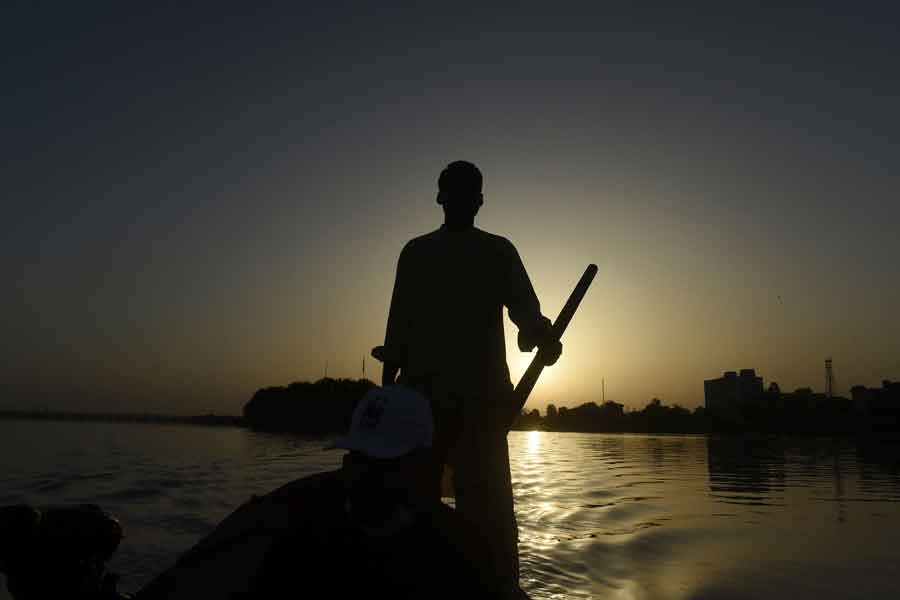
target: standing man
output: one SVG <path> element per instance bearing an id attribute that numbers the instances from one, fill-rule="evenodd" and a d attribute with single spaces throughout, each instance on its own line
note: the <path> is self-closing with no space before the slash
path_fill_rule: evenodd
<path id="1" fill-rule="evenodd" d="M 561 354 L 561 342 L 553 339 L 550 320 L 541 314 L 539 302 L 515 246 L 507 239 L 475 228 L 474 219 L 483 203 L 481 171 L 471 162 L 457 161 L 448 165 L 439 176 L 437 202 L 444 210 L 444 223 L 439 229 L 412 240 L 401 250 L 385 336 L 383 386 L 399 382 L 419 390 L 432 401 L 435 423 L 435 451 L 453 470 L 458 516 L 481 541 L 492 563 L 483 567 L 511 590 L 518 589 L 517 525 L 515 520 L 506 436 L 509 423 L 516 409 L 506 358 L 502 310 L 504 306 L 519 329 L 518 346 L 525 353 L 537 347 L 545 364 L 553 365 Z"/>

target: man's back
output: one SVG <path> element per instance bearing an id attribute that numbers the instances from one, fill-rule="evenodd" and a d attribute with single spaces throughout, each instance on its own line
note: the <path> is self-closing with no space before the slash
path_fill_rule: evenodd
<path id="1" fill-rule="evenodd" d="M 437 201 L 444 213 L 444 225 L 436 231 L 413 239 L 404 247 L 399 260 L 383 350 L 383 386 L 399 382 L 419 390 L 431 401 L 435 424 L 434 445 L 436 465 L 433 490 L 437 491 L 443 464 L 452 466 L 458 516 L 486 553 L 488 567 L 498 586 L 518 594 L 517 534 L 506 438 L 509 420 L 516 409 L 506 360 L 502 308 L 507 306 L 511 320 L 519 327 L 519 350 L 528 351 L 539 345 L 546 365 L 556 361 L 562 346 L 551 338 L 550 320 L 541 315 L 539 302 L 516 249 L 507 239 L 474 228 L 474 220 L 484 202 L 482 172 L 467 160 L 449 163 L 439 176 Z"/>
<path id="2" fill-rule="evenodd" d="M 502 308 L 507 305 L 512 320 L 523 329 L 538 328 L 541 317 L 539 303 L 515 247 L 505 238 L 471 227 L 456 230 L 445 227 L 411 240 L 404 248 L 399 259 L 385 342 L 387 349 L 405 371 L 407 377 L 427 379 L 460 392 L 481 394 L 508 391 L 511 386 L 505 354 Z"/>

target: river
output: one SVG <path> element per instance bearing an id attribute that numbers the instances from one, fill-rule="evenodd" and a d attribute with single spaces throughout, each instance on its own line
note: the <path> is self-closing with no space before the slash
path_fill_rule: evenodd
<path id="1" fill-rule="evenodd" d="M 900 596 L 900 441 L 861 441 L 850 438 L 763 438 L 512 432 L 509 441 L 520 538 L 522 587 L 534 598 L 706 599 L 893 598 Z M 262 494 L 293 479 L 339 466 L 341 451 L 323 449 L 328 439 L 259 433 L 238 428 L 139 424 L 0 421 L 0 504 L 28 503 L 40 506 L 94 502 L 121 519 L 127 533 L 110 566 L 122 576 L 121 589 L 133 592 L 172 562 L 252 494 Z"/>

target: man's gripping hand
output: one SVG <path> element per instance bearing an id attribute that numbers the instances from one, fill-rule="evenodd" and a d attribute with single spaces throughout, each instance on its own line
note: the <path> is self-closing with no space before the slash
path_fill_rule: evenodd
<path id="1" fill-rule="evenodd" d="M 539 358 L 545 366 L 550 366 L 556 363 L 561 355 L 562 349 L 562 345 L 560 341 L 554 337 L 551 322 L 547 317 L 542 317 L 534 329 L 528 331 L 520 329 L 518 335 L 518 345 L 521 351 L 526 352 L 531 352 L 537 345 Z"/>
<path id="2" fill-rule="evenodd" d="M 555 364 L 561 355 L 562 351 L 562 344 L 560 340 L 550 340 L 543 345 L 539 346 L 538 353 L 538 357 L 545 366 L 551 366 Z"/>
<path id="3" fill-rule="evenodd" d="M 399 366 L 390 362 L 386 362 L 383 364 L 382 379 L 382 387 L 386 387 L 395 384 L 397 376 L 399 370 Z"/>

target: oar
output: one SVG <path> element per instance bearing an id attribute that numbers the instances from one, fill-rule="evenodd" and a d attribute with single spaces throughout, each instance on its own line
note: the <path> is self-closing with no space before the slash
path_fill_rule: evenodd
<path id="1" fill-rule="evenodd" d="M 589 264 L 552 326 L 552 340 L 558 341 L 562 336 L 593 280 L 598 270 L 597 264 Z M 514 409 L 509 425 L 511 427 L 519 415 L 544 368 L 540 348 L 514 390 Z"/>
<path id="2" fill-rule="evenodd" d="M 552 326 L 551 330 L 552 340 L 560 340 L 563 334 L 591 284 L 598 270 L 596 264 L 589 264 Z M 514 389 L 514 411 L 509 422 L 508 428 L 512 426 L 519 415 L 545 366 L 540 355 L 539 349 L 526 371 Z M 453 468 L 445 463 L 442 475 L 441 488 L 441 497 L 446 498 L 455 498 L 455 491 L 453 480 Z"/>

